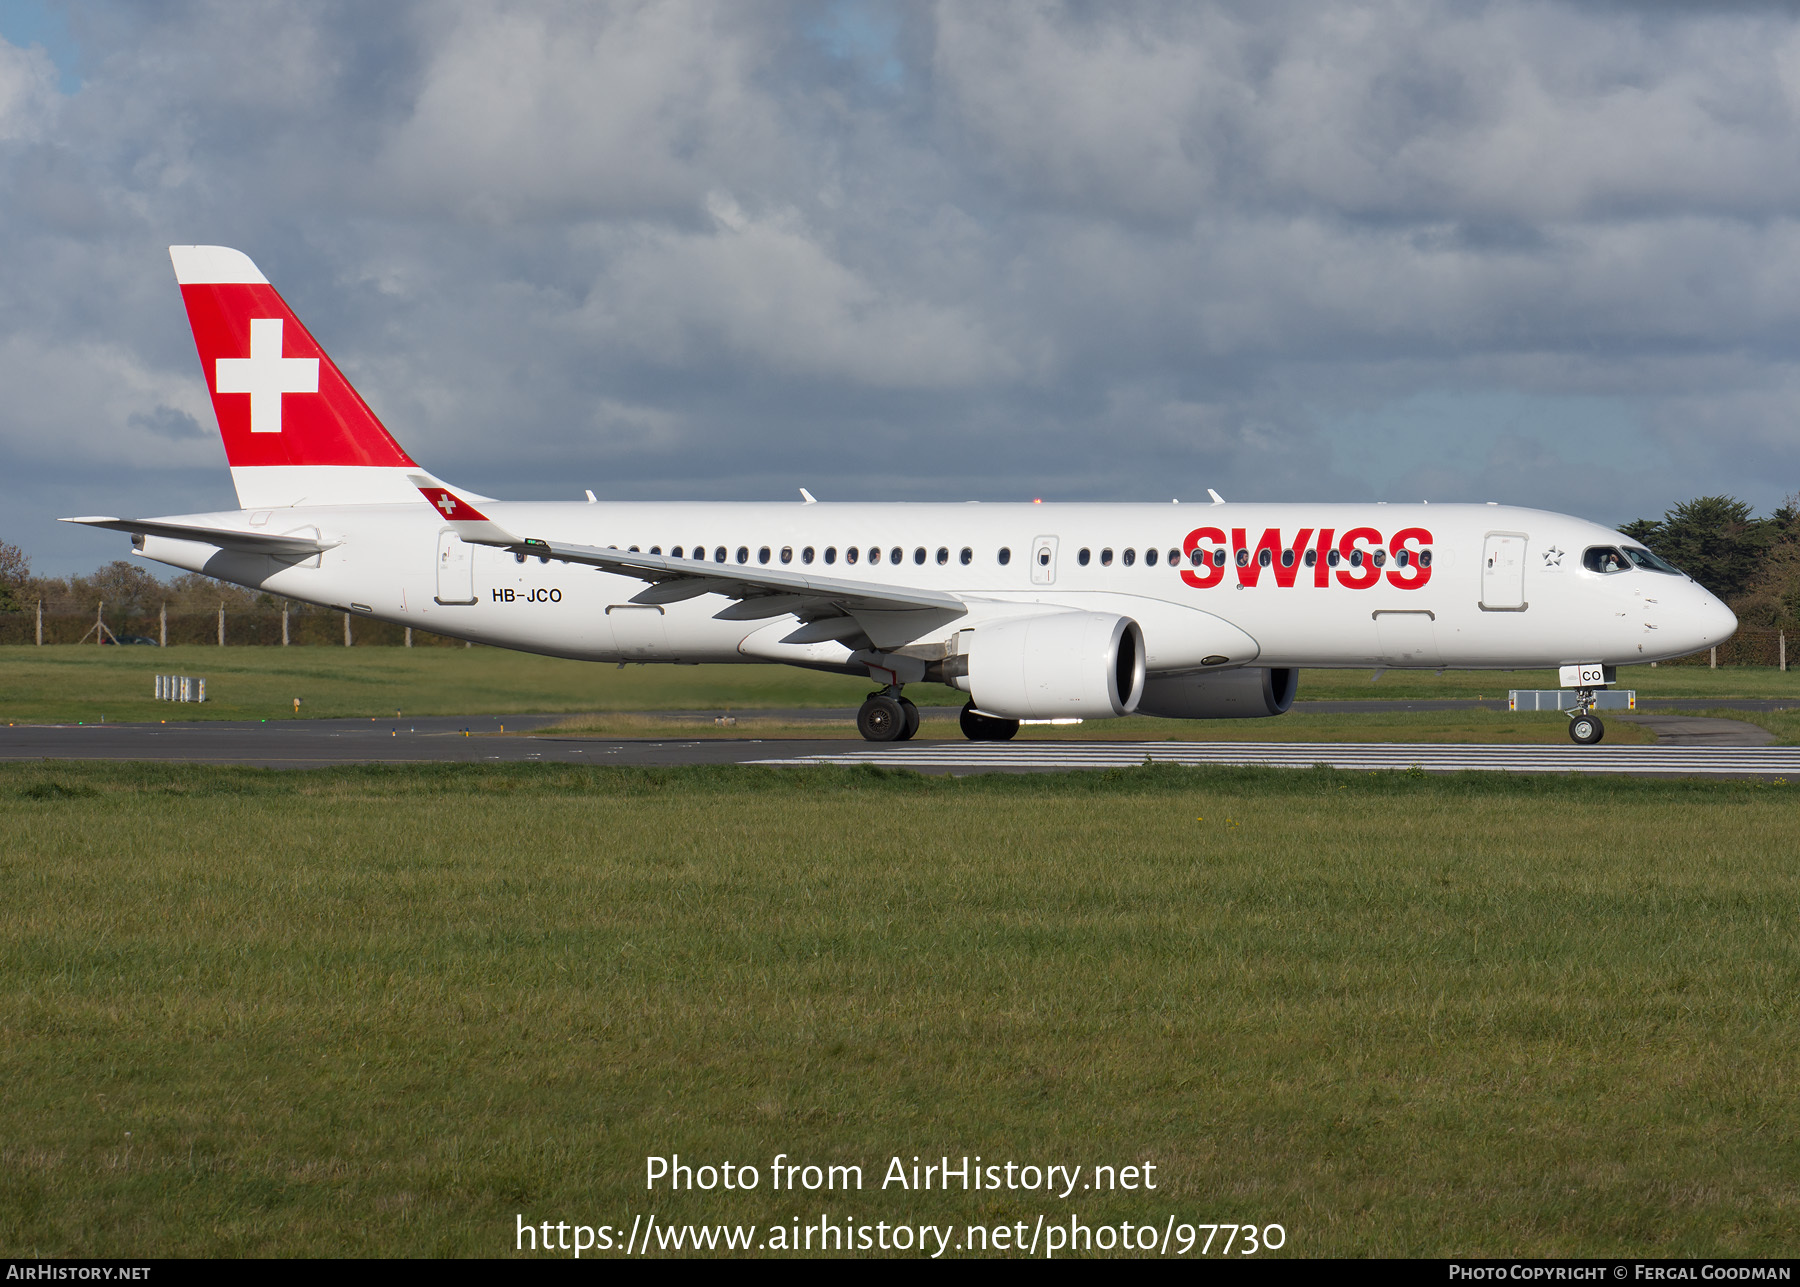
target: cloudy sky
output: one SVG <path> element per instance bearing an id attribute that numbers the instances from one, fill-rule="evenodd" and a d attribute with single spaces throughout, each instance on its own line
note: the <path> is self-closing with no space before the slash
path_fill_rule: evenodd
<path id="1" fill-rule="evenodd" d="M 1800 484 L 1800 15 L 1790 6 L 1736 4 L 1102 3 L 351 3 L 220 0 L 143 4 L 0 0 L 0 538 L 24 545 L 41 571 L 83 571 L 124 551 L 124 537 L 57 527 L 58 514 L 158 514 L 236 506 L 165 248 L 171 242 L 231 244 L 254 257 L 417 460 L 449 479 L 507 498 L 711 498 L 948 499 L 1255 499 L 1503 500 L 1621 522 L 1702 493 L 1730 492 L 1767 511 Z"/>

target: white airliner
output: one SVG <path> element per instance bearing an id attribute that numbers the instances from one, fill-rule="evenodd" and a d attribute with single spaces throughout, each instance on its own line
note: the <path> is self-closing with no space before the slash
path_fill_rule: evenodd
<path id="1" fill-rule="evenodd" d="M 880 686 L 860 708 L 857 726 L 872 741 L 908 739 L 919 725 L 906 683 L 940 681 L 969 694 L 961 726 L 971 740 L 1009 739 L 1023 721 L 1147 715 L 1199 719 L 1281 715 L 1291 706 L 1299 668 L 1562 668 L 1578 699 L 1575 741 L 1600 740 L 1591 694 L 1621 665 L 1678 657 L 1729 638 L 1736 618 L 1701 586 L 1616 531 L 1561 514 L 1491 505 L 1280 504 L 954 504 L 761 503 L 511 503 L 452 486 L 421 469 L 397 443 L 246 255 L 223 247 L 170 248 L 242 509 L 148 519 L 92 517 L 65 520 L 129 532 L 142 556 L 280 596 L 491 645 L 598 662 L 771 662 L 870 677 Z"/>

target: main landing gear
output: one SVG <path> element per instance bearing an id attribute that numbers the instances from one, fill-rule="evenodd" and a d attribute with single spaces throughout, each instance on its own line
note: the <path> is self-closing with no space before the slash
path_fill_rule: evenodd
<path id="1" fill-rule="evenodd" d="M 1572 740 L 1578 744 L 1585 745 L 1599 744 L 1604 735 L 1604 724 L 1593 712 L 1595 704 L 1595 695 L 1593 689 L 1576 689 L 1577 706 L 1571 712 L 1569 729 Z"/>
<path id="2" fill-rule="evenodd" d="M 857 727 L 860 734 L 868 741 L 881 742 L 910 740 L 919 730 L 920 716 L 915 704 L 901 695 L 898 685 L 870 693 L 857 713 Z"/>
<path id="3" fill-rule="evenodd" d="M 978 712 L 972 700 L 961 711 L 959 720 L 962 731 L 969 741 L 1010 741 L 1019 730 L 1020 724 L 1017 720 L 1005 719 Z"/>

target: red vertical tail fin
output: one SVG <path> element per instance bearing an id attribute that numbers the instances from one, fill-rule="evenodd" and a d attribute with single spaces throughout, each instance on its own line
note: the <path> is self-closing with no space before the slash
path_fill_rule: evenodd
<path id="1" fill-rule="evenodd" d="M 238 250 L 208 246 L 172 246 L 170 251 L 239 498 L 245 508 L 315 505 L 417 502 L 418 492 L 407 476 L 421 472 L 249 258 Z"/>

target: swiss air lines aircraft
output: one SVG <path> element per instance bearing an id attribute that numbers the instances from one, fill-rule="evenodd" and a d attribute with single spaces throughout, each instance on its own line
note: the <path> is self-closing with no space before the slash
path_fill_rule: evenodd
<path id="1" fill-rule="evenodd" d="M 398 444 L 247 256 L 229 248 L 181 245 L 170 250 L 242 509 L 148 519 L 84 518 L 67 520 L 129 532 L 143 556 L 274 594 L 496 646 L 603 662 L 770 662 L 871 677 L 879 687 L 862 705 L 857 726 L 872 741 L 908 739 L 919 725 L 904 684 L 936 680 L 969 694 L 961 726 L 971 740 L 1009 739 L 1021 721 L 1147 715 L 1198 719 L 1280 715 L 1292 704 L 1300 667 L 1507 669 L 1558 666 L 1578 695 L 1575 740 L 1599 741 L 1591 694 L 1621 665 L 1677 657 L 1729 638 L 1734 614 L 1695 582 L 1615 531 L 1555 513 L 1490 505 L 1278 504 L 875 504 L 708 503 L 512 503 L 452 486 L 421 468 Z"/>

